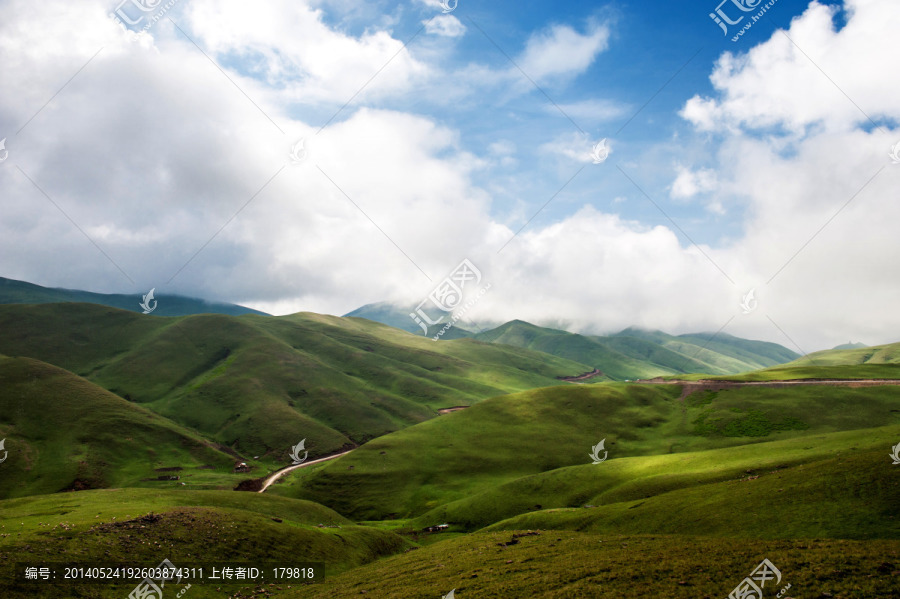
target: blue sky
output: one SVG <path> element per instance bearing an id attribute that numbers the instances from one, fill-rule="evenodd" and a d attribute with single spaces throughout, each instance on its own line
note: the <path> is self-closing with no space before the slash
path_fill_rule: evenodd
<path id="1" fill-rule="evenodd" d="M 340 121 L 362 104 L 423 114 L 459 132 L 461 147 L 478 154 L 496 141 L 510 141 L 518 147 L 518 163 L 485 170 L 475 179 L 481 187 L 499 190 L 493 198 L 492 214 L 516 230 L 556 193 L 556 197 L 532 222 L 538 226 L 556 221 L 587 204 L 651 226 L 671 224 L 616 168 L 587 169 L 562 189 L 580 165 L 551 159 L 539 148 L 555 137 L 582 134 L 592 144 L 609 137 L 615 145 L 615 156 L 606 167 L 622 166 L 696 243 L 720 244 L 740 234 L 744 208 L 738 203 L 723 214 L 712 212 L 698 202 L 675 202 L 668 195 L 677 164 L 713 167 L 705 136 L 698 139 L 678 113 L 691 96 L 715 93 L 708 76 L 722 52 L 744 52 L 804 11 L 807 1 L 781 0 L 736 43 L 707 16 L 718 6 L 716 2 L 689 7 L 673 2 L 614 3 L 574 2 L 461 2 L 451 14 L 467 28 L 463 35 L 437 47 L 450 85 L 470 65 L 483 65 L 498 71 L 515 68 L 501 50 L 514 59 L 520 57 L 530 37 L 561 25 L 584 35 L 597 25 L 610 27 L 609 45 L 592 59 L 590 65 L 581 72 L 532 85 L 528 71 L 520 75 L 522 90 L 514 94 L 501 90 L 448 105 L 421 100 L 414 91 L 409 98 L 368 101 L 365 92 L 337 116 Z M 363 35 L 380 15 L 391 14 L 393 37 L 408 43 L 412 53 L 434 50 L 433 38 L 421 31 L 423 21 L 435 15 L 435 8 L 416 3 L 367 3 L 364 10 L 324 9 L 323 21 L 352 35 Z M 299 105 L 293 113 L 299 119 L 323 123 L 334 115 L 331 107 Z M 614 112 L 575 113 L 569 104 L 599 102 Z M 684 143 L 671 142 L 668 152 L 661 152 L 657 144 L 677 137 Z M 729 2 L 724 9 L 740 15 Z"/>
<path id="2" fill-rule="evenodd" d="M 880 343 L 899 340 L 900 267 L 881 257 L 895 255 L 898 175 L 891 156 L 900 141 L 900 86 L 889 61 L 900 19 L 900 4 L 878 0 L 849 0 L 829 3 L 780 0 L 735 43 L 730 39 L 754 12 L 725 34 L 709 16 L 718 3 L 461 2 L 445 15 L 438 0 L 362 3 L 355 0 L 179 0 L 137 8 L 139 0 L 47 1 L 9 0 L 0 7 L 0 133 L 9 155 L 0 159 L 0 275 L 45 285 L 141 295 L 150 289 L 239 303 L 281 315 L 304 310 L 340 315 L 372 301 L 416 305 L 465 258 L 476 264 L 492 287 L 467 316 L 482 321 L 527 320 L 583 332 L 610 333 L 633 325 L 676 333 L 716 331 L 779 342 L 801 352 L 853 341 Z M 605 137 L 612 152 L 600 165 L 590 160 L 591 149 Z M 730 20 L 739 17 L 738 1 L 759 8 L 760 0 L 730 0 L 720 9 Z M 128 30 L 109 17 L 119 7 L 139 23 Z M 742 302 L 752 290 L 760 308 L 744 313 Z M 302 161 L 290 156 L 303 140 Z"/>

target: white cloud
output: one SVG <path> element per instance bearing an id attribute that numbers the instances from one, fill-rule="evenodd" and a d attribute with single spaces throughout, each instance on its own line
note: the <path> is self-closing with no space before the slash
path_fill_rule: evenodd
<path id="1" fill-rule="evenodd" d="M 740 199 L 748 206 L 743 238 L 735 241 L 729 253 L 736 259 L 737 278 L 762 290 L 761 308 L 804 348 L 822 348 L 842 337 L 865 340 L 869 343 L 895 341 L 900 319 L 892 307 L 899 298 L 900 265 L 873 257 L 894 255 L 898 249 L 893 224 L 900 216 L 900 209 L 891 199 L 900 180 L 900 171 L 884 167 L 891 141 L 900 137 L 900 131 L 875 130 L 854 103 L 874 117 L 900 121 L 900 83 L 884 74 L 879 41 L 889 39 L 900 22 L 900 6 L 891 3 L 851 0 L 846 3 L 848 22 L 839 33 L 830 19 L 835 8 L 812 3 L 807 11 L 793 21 L 788 34 L 822 69 L 825 75 L 780 33 L 741 56 L 723 55 L 711 77 L 719 93 L 713 98 L 691 98 L 681 113 L 701 132 L 716 129 L 725 136 L 717 155 L 718 194 Z M 692 174 L 682 173 L 680 192 L 702 191 L 703 184 Z M 760 127 L 781 126 L 783 133 L 760 134 Z M 750 329 L 752 321 L 737 321 L 738 331 Z"/>
<path id="2" fill-rule="evenodd" d="M 604 123 L 627 116 L 629 107 L 616 101 L 605 99 L 591 99 L 573 103 L 563 103 L 556 105 L 548 104 L 544 109 L 553 114 L 558 114 L 559 109 L 571 118 L 580 123 L 584 123 L 588 126 L 599 123 Z"/>
<path id="3" fill-rule="evenodd" d="M 279 0 L 256 4 L 235 0 L 191 0 L 185 8 L 191 29 L 203 47 L 216 55 L 233 60 L 238 59 L 251 67 L 254 75 L 276 88 L 282 101 L 313 103 L 320 102 L 342 103 L 350 99 L 380 70 L 379 76 L 366 86 L 364 93 L 375 97 L 406 93 L 415 80 L 427 76 L 428 68 L 413 57 L 402 41 L 393 37 L 388 31 L 377 30 L 355 37 L 336 31 L 324 23 L 322 10 L 313 8 L 302 2 Z"/>
<path id="4" fill-rule="evenodd" d="M 529 77 L 539 83 L 545 80 L 559 77 L 569 78 L 582 73 L 591 65 L 599 54 L 608 48 L 610 29 L 604 24 L 591 23 L 585 33 L 580 33 L 568 25 L 554 25 L 545 30 L 534 34 L 530 37 L 522 54 L 517 60 L 518 64 Z"/>
<path id="5" fill-rule="evenodd" d="M 743 55 L 723 54 L 710 78 L 717 91 L 718 98 L 693 97 L 685 106 L 682 115 L 702 130 L 748 128 L 782 127 L 795 134 L 800 134 L 813 125 L 832 131 L 846 131 L 857 126 L 870 124 L 866 114 L 873 118 L 896 115 L 900 88 L 900 78 L 889 76 L 884 66 L 886 60 L 884 41 L 891 39 L 900 26 L 900 14 L 893 3 L 874 0 L 846 0 L 845 5 L 849 18 L 846 26 L 838 32 L 833 25 L 833 15 L 840 7 L 823 5 L 813 2 L 803 14 L 792 21 L 788 37 L 779 32 Z"/>
<path id="6" fill-rule="evenodd" d="M 515 157 L 517 151 L 517 147 L 515 143 L 509 140 L 504 139 L 493 143 L 488 146 L 489 155 L 500 162 L 501 166 L 508 167 L 515 166 L 518 162 Z"/>
<path id="7" fill-rule="evenodd" d="M 675 199 L 690 199 L 699 194 L 704 194 L 713 191 L 717 188 L 717 181 L 716 172 L 711 169 L 700 169 L 693 171 L 679 164 L 676 168 L 678 174 L 671 187 L 671 197 Z"/>
<path id="8" fill-rule="evenodd" d="M 540 150 L 542 153 L 564 157 L 568 159 L 583 163 L 587 163 L 594 162 L 591 153 L 596 142 L 589 141 L 586 136 L 576 132 L 572 132 L 559 135 L 551 141 L 541 145 Z M 606 146 L 611 149 L 611 143 L 607 140 Z"/>
<path id="9" fill-rule="evenodd" d="M 423 22 L 426 26 L 426 33 L 433 34 L 445 37 L 460 37 L 464 35 L 467 29 L 455 16 L 447 14 L 438 16 Z"/>

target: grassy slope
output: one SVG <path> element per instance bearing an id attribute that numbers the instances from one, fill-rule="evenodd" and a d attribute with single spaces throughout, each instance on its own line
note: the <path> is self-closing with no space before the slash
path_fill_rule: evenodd
<path id="1" fill-rule="evenodd" d="M 118 489 L 0 501 L 0 571 L 16 562 L 31 563 L 46 561 L 105 562 L 156 565 L 166 557 L 175 564 L 252 560 L 255 564 L 276 563 L 283 565 L 300 561 L 325 563 L 331 575 L 401 550 L 407 543 L 392 533 L 354 525 L 336 513 L 316 504 L 250 493 L 220 492 L 161 491 Z M 72 587 L 43 587 L 45 595 L 29 594 L 26 590 L 4 589 L 3 597 L 59 597 L 63 588 L 68 596 L 125 597 L 134 585 L 118 586 L 84 587 L 79 591 L 97 594 L 74 595 L 80 590 Z M 226 597 L 214 584 L 192 586 L 190 597 Z M 318 523 L 337 525 L 341 528 L 317 528 Z"/>
<path id="2" fill-rule="evenodd" d="M 0 305 L 0 353 L 33 357 L 66 368 L 130 400 L 136 401 L 248 456 L 259 455 L 271 462 L 284 462 L 289 447 L 305 437 L 312 458 L 433 417 L 437 408 L 471 404 L 488 397 L 538 386 L 559 384 L 555 377 L 584 373 L 584 365 L 523 350 L 462 340 L 437 343 L 369 321 L 304 314 L 282 317 L 205 315 L 175 318 L 153 318 L 87 304 L 51 304 L 34 306 Z"/>
<path id="3" fill-rule="evenodd" d="M 205 465 L 216 467 L 220 475 L 231 470 L 234 459 L 215 449 L 201 437 L 139 406 L 133 404 L 67 371 L 33 359 L 0 357 L 0 438 L 5 438 L 9 457 L 0 467 L 0 498 L 55 492 L 72 487 L 91 488 L 141 483 L 141 479 L 161 476 L 153 469 L 174 466 L 182 467 L 199 478 L 208 481 L 216 475 L 216 471 L 196 469 Z M 177 482 L 149 483 L 172 486 Z"/>
<path id="4" fill-rule="evenodd" d="M 472 497 L 451 503 L 419 518 L 414 524 L 429 525 L 439 521 L 471 531 L 489 525 L 489 529 L 554 528 L 626 534 L 692 534 L 770 538 L 828 537 L 833 538 L 900 538 L 900 521 L 887 519 L 900 498 L 900 469 L 892 469 L 887 453 L 895 438 L 900 438 L 900 423 L 889 427 L 816 435 L 746 446 L 680 454 L 614 459 L 598 464 L 575 466 L 519 479 Z M 770 509 L 757 509 L 774 501 Z"/>
<path id="5" fill-rule="evenodd" d="M 802 448 L 756 447 L 748 455 L 728 456 L 726 449 L 718 452 L 732 458 L 729 468 L 742 460 L 758 478 L 749 479 L 736 468 L 696 473 L 697 481 L 669 491 L 658 487 L 668 482 L 663 474 L 656 475 L 663 480 L 628 481 L 625 488 L 601 494 L 589 501 L 600 508 L 568 508 L 524 514 L 493 524 L 487 530 L 531 528 L 583 530 L 621 534 L 700 534 L 710 536 L 752 538 L 805 538 L 900 539 L 900 521 L 892 517 L 900 500 L 900 470 L 893 468 L 886 450 L 900 432 L 899 426 L 862 433 L 825 436 L 819 442 L 850 441 L 846 445 L 827 449 L 834 457 L 817 460 L 816 448 L 808 449 L 809 456 L 800 455 Z M 704 477 L 710 476 L 727 480 L 704 483 Z M 794 450 L 793 460 L 781 453 L 783 449 Z M 624 501 L 607 503 L 617 497 Z"/>
<path id="6" fill-rule="evenodd" d="M 890 575 L 900 559 L 900 541 L 795 540 L 775 541 L 721 539 L 672 536 L 625 536 L 548 530 L 537 535 L 520 537 L 514 546 L 497 546 L 512 540 L 512 531 L 471 534 L 375 562 L 325 581 L 303 592 L 292 592 L 286 596 L 307 599 L 371 596 L 387 599 L 441 597 L 454 588 L 457 599 L 504 599 L 512 597 L 547 599 L 645 599 L 652 596 L 670 599 L 711 599 L 726 596 L 766 557 L 782 571 L 781 587 L 792 585 L 785 597 L 840 597 L 844 599 L 888 599 L 900 595 L 900 576 Z M 771 598 L 780 588 L 773 587 Z"/>
<path id="7" fill-rule="evenodd" d="M 608 435 L 607 446 L 615 451 L 620 438 L 643 443 L 647 451 L 661 446 L 653 437 L 659 433 L 645 428 L 672 421 L 676 414 L 675 398 L 679 390 L 673 387 L 601 386 L 551 387 L 497 398 L 375 440 L 309 476 L 290 477 L 286 484 L 277 486 L 273 491 L 320 502 L 356 519 L 379 519 L 392 515 L 407 517 L 421 513 L 439 505 L 518 477 L 583 462 L 591 445 Z M 614 431 L 622 431 L 619 438 Z"/>
<path id="8" fill-rule="evenodd" d="M 500 397 L 373 441 L 337 462 L 289 480 L 272 491 L 317 501 L 357 519 L 410 518 L 525 476 L 590 462 L 588 451 L 604 437 L 611 458 L 681 453 L 878 426 L 897 419 L 897 387 L 846 389 L 827 388 L 751 389 L 746 388 L 695 395 L 683 403 L 677 400 L 681 387 L 676 385 L 648 386 L 611 384 L 546 388 Z"/>
<path id="9" fill-rule="evenodd" d="M 900 343 L 844 350 L 827 350 L 813 353 L 786 364 L 736 376 L 716 377 L 725 380 L 737 380 L 754 381 L 823 378 L 856 379 L 883 378 L 900 379 Z M 689 376 L 684 378 L 711 378 L 709 377 Z"/>

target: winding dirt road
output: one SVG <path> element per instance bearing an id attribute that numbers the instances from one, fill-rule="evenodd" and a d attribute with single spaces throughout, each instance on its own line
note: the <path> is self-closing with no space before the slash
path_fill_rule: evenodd
<path id="1" fill-rule="evenodd" d="M 277 480 L 284 475 L 294 470 L 337 458 L 347 454 L 353 451 L 352 449 L 340 453 L 295 465 L 288 466 L 277 471 L 264 479 L 262 488 L 257 492 L 262 493 Z"/>

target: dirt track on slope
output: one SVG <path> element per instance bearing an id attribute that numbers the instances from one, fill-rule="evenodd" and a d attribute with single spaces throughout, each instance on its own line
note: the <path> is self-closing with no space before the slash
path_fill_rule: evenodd
<path id="1" fill-rule="evenodd" d="M 258 492 L 262 493 L 278 479 L 284 475 L 294 470 L 337 458 L 350 453 L 354 449 L 350 449 L 341 453 L 294 465 L 289 466 L 275 472 L 264 479 L 263 478 L 262 487 Z"/>
<path id="2" fill-rule="evenodd" d="M 594 369 L 593 371 L 581 375 L 570 377 L 555 377 L 559 380 L 567 382 L 578 383 L 581 381 L 587 380 L 599 376 L 603 376 L 603 373 L 598 369 Z"/>
<path id="3" fill-rule="evenodd" d="M 861 379 L 857 380 L 835 379 L 807 379 L 764 381 L 755 381 L 743 382 L 706 380 L 690 381 L 651 379 L 649 380 L 635 381 L 640 384 L 661 384 L 682 385 L 681 401 L 695 393 L 702 391 L 716 391 L 733 389 L 745 387 L 784 388 L 799 386 L 819 386 L 856 388 L 880 386 L 900 386 L 900 379 Z"/>

